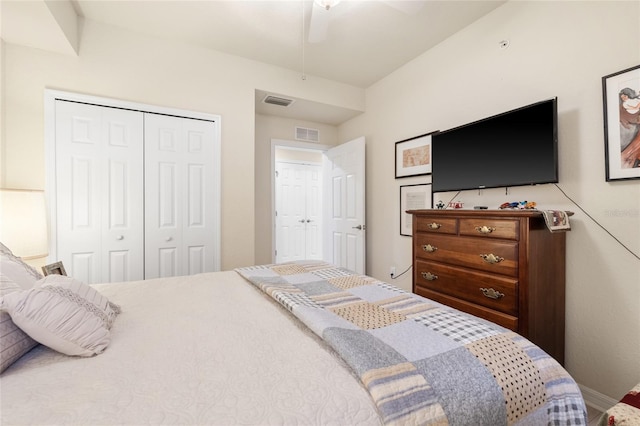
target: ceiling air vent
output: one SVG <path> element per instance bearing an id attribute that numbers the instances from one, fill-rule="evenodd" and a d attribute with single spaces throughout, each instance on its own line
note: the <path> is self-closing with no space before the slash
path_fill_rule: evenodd
<path id="1" fill-rule="evenodd" d="M 319 130 L 315 129 L 308 128 L 302 127 L 295 127 L 295 139 L 298 140 L 310 142 L 319 142 Z"/>
<path id="2" fill-rule="evenodd" d="M 267 95 L 263 100 L 263 103 L 269 104 L 286 107 L 290 106 L 294 101 L 295 100 L 275 96 L 271 95 Z"/>

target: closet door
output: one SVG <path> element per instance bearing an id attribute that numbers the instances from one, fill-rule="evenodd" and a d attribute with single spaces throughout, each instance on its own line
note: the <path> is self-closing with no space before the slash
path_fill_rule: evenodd
<path id="1" fill-rule="evenodd" d="M 276 214 L 276 262 L 283 262 L 310 259 L 322 259 L 322 244 L 322 166 L 316 165 L 284 162 L 286 161 L 276 162 Z"/>
<path id="2" fill-rule="evenodd" d="M 143 169 L 143 113 L 131 111 L 65 101 L 56 101 L 56 194 L 57 260 L 63 261 L 67 274 L 86 283 L 116 282 L 143 279 Z"/>
<path id="3" fill-rule="evenodd" d="M 215 124 L 209 121 L 168 116 L 148 113 L 145 117 L 145 278 L 152 278 L 185 275 L 214 271 L 216 255 L 215 192 L 214 150 Z"/>

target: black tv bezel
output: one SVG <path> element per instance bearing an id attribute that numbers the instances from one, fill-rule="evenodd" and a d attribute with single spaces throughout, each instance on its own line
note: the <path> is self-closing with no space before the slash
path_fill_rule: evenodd
<path id="1" fill-rule="evenodd" d="M 552 124 L 553 130 L 554 175 L 554 178 L 547 180 L 537 180 L 533 182 L 521 183 L 510 183 L 490 185 L 489 186 L 483 185 L 457 187 L 449 189 L 438 189 L 434 183 L 436 174 L 432 172 L 432 186 L 433 192 L 447 192 L 471 190 L 498 188 L 505 188 L 523 186 L 532 186 L 559 182 L 559 178 L 558 165 L 559 161 L 558 146 L 558 118 L 557 97 L 551 98 L 536 102 L 504 112 L 497 114 L 446 130 L 434 132 L 432 144 L 436 142 L 438 135 L 448 133 L 489 121 L 511 114 L 546 103 L 551 103 L 553 110 L 553 120 Z M 436 164 L 437 160 L 434 155 L 432 163 Z"/>

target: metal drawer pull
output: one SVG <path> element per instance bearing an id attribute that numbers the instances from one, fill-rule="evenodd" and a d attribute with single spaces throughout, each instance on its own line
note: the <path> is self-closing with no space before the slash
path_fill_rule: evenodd
<path id="1" fill-rule="evenodd" d="M 480 254 L 480 257 L 486 262 L 490 264 L 496 264 L 501 262 L 505 259 L 503 257 L 497 256 L 493 254 Z"/>
<path id="2" fill-rule="evenodd" d="M 479 233 L 484 234 L 489 234 L 496 230 L 497 229 L 493 227 L 483 226 L 476 226 L 475 228 Z"/>
<path id="3" fill-rule="evenodd" d="M 436 251 L 437 249 L 438 248 L 429 244 L 427 244 L 422 246 L 423 251 L 430 253 L 432 253 Z"/>
<path id="4" fill-rule="evenodd" d="M 438 276 L 429 272 L 421 272 L 422 277 L 426 280 L 431 281 L 437 280 L 438 278 Z"/>
<path id="5" fill-rule="evenodd" d="M 441 226 L 441 224 L 434 222 L 430 223 L 428 223 L 427 226 L 430 230 L 431 229 L 435 230 L 440 228 Z"/>
<path id="6" fill-rule="evenodd" d="M 485 297 L 493 299 L 499 299 L 505 296 L 504 294 L 492 288 L 480 288 L 481 291 Z"/>

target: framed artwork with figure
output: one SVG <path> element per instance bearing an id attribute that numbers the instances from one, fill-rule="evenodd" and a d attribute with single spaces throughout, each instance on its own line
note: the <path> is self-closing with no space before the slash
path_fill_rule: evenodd
<path id="1" fill-rule="evenodd" d="M 603 90 L 605 157 L 606 181 L 630 179 L 640 179 L 640 65 L 605 76 L 602 78 Z"/>

